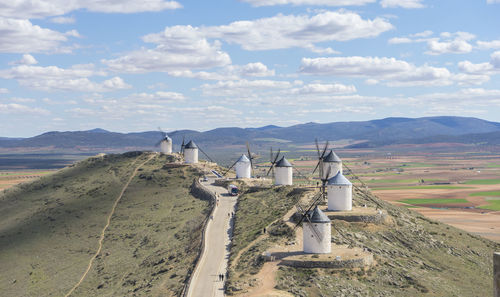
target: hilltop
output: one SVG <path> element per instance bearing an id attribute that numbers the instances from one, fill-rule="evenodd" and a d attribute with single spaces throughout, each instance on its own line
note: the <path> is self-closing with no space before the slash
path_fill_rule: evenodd
<path id="1" fill-rule="evenodd" d="M 119 155 L 109 155 L 92 157 L 33 182 L 21 184 L 0 194 L 0 290 L 3 296 L 64 296 L 81 278 L 94 254 L 98 251 L 99 238 L 115 202 L 116 208 L 102 242 L 102 249 L 93 262 L 87 275 L 71 296 L 178 296 L 192 270 L 200 249 L 203 224 L 211 208 L 211 202 L 192 192 L 192 184 L 202 173 L 197 167 L 182 165 L 177 157 L 150 153 L 132 152 Z M 135 170 L 138 169 L 120 200 L 116 200 Z"/>
<path id="2" fill-rule="evenodd" d="M 300 124 L 288 127 L 280 127 L 272 125 L 256 128 L 225 127 L 202 132 L 191 130 L 184 130 L 170 131 L 169 135 L 174 141 L 174 150 L 178 150 L 183 138 L 188 139 L 193 139 L 210 151 L 217 149 L 224 149 L 230 146 L 244 144 L 247 140 L 257 145 L 267 145 L 271 143 L 291 144 L 302 144 L 314 142 L 310 135 L 316 135 L 320 141 L 326 140 L 335 141 L 348 140 L 362 143 L 357 146 L 372 147 L 394 144 L 450 141 L 473 144 L 498 144 L 498 133 L 500 133 L 500 123 L 487 121 L 475 118 L 443 116 L 439 117 L 409 118 L 388 118 L 377 120 L 352 122 L 310 123 Z M 152 149 L 161 137 L 161 133 L 157 131 L 126 133 L 110 132 L 99 128 L 86 131 L 47 132 L 37 136 L 21 139 L 0 138 L 0 147 L 10 151 L 17 148 L 48 149 L 65 151 L 69 150 L 84 151 L 124 151 L 133 148 Z M 464 135 L 469 134 L 475 134 L 473 138 Z"/>
<path id="3" fill-rule="evenodd" d="M 409 209 L 392 205 L 380 200 L 368 191 L 355 191 L 353 199 L 354 207 L 365 206 L 381 210 L 388 215 L 382 222 L 357 222 L 346 219 L 332 219 L 332 244 L 338 247 L 362 251 L 372 254 L 376 264 L 371 267 L 349 269 L 327 268 L 296 268 L 281 264 L 279 259 L 275 262 L 266 262 L 265 253 L 270 250 L 288 251 L 291 243 L 298 244 L 300 240 L 300 228 L 297 238 L 292 229 L 293 223 L 284 222 L 283 218 L 296 202 L 306 196 L 309 191 L 292 187 L 275 187 L 273 188 L 251 188 L 239 198 L 239 204 L 235 219 L 235 229 L 230 266 L 230 275 L 226 293 L 233 295 L 258 296 L 264 291 L 271 296 L 490 296 L 492 291 L 492 254 L 500 248 L 499 244 L 436 221 L 431 220 Z M 268 230 L 267 234 L 262 233 L 263 227 Z"/>

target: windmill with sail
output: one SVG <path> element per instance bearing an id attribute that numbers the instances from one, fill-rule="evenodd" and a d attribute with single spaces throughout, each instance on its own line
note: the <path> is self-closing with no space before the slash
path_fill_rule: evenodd
<path id="1" fill-rule="evenodd" d="M 253 167 L 253 160 L 256 156 L 251 154 L 249 143 L 247 141 L 246 143 L 247 153 L 248 155 L 243 154 L 224 172 L 223 176 L 224 176 L 234 167 L 236 173 L 236 177 L 237 179 L 246 178 L 250 178 L 252 177 Z"/>
<path id="2" fill-rule="evenodd" d="M 306 253 L 322 254 L 331 253 L 331 220 L 320 210 L 318 206 L 323 200 L 323 194 L 319 191 L 312 199 L 308 206 L 304 207 L 298 203 L 296 206 L 297 211 L 301 216 L 294 228 L 295 230 L 302 222 L 303 234 L 303 251 Z"/>
<path id="3" fill-rule="evenodd" d="M 164 132 L 159 126 L 158 128 L 161 134 L 161 139 L 157 142 L 155 146 L 159 146 L 160 148 L 160 152 L 164 154 L 171 154 L 172 152 L 172 139 L 168 136 L 166 132 Z"/>

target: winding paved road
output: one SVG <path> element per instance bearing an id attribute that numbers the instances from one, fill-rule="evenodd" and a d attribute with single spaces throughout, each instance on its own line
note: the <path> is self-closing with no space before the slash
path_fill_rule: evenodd
<path id="1" fill-rule="evenodd" d="M 190 283 L 187 296 L 190 297 L 201 297 L 224 296 L 224 282 L 219 281 L 219 274 L 226 274 L 227 264 L 229 258 L 230 246 L 230 238 L 232 234 L 232 224 L 230 223 L 232 218 L 228 214 L 235 212 L 235 206 L 237 201 L 237 197 L 229 196 L 225 188 L 212 185 L 215 179 L 211 178 L 206 182 L 201 183 L 211 191 L 217 194 L 219 201 L 216 206 L 213 214 L 213 218 L 208 222 L 205 232 L 205 243 L 202 255 L 197 265 Z"/>

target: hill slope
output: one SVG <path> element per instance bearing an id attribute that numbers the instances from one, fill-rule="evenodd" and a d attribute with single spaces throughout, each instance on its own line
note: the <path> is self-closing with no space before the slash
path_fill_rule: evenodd
<path id="1" fill-rule="evenodd" d="M 354 198 L 354 205 L 378 208 L 387 212 L 390 217 L 385 223 L 381 224 L 332 220 L 332 243 L 339 246 L 345 245 L 351 248 L 359 248 L 372 253 L 377 264 L 365 271 L 360 269 L 346 270 L 318 268 L 310 269 L 281 266 L 278 261 L 275 277 L 275 296 L 289 296 L 283 290 L 295 296 L 490 296 L 492 291 L 492 254 L 500 248 L 500 244 L 473 235 L 445 224 L 433 221 L 411 210 L 395 206 L 380 200 L 371 194 L 357 191 Z M 228 294 L 235 295 L 254 290 L 259 287 L 258 273 L 265 263 L 262 254 L 270 248 L 283 245 L 283 251 L 287 250 L 288 243 L 294 239 L 293 231 L 279 220 L 297 199 L 289 187 L 288 188 L 252 189 L 240 197 L 238 209 L 235 218 L 235 236 L 231 259 L 229 281 L 227 288 Z M 267 227 L 269 235 L 261 235 L 263 227 Z"/>
<path id="2" fill-rule="evenodd" d="M 109 227 L 105 232 L 102 249 L 93 263 L 88 274 L 71 296 L 172 296 L 180 293 L 187 276 L 193 268 L 200 246 L 202 224 L 208 214 L 210 204 L 191 195 L 190 186 L 192 181 L 201 174 L 193 167 L 180 165 L 164 166 L 172 157 L 143 153 L 127 153 L 122 155 L 112 155 L 90 158 L 37 181 L 20 185 L 0 195 L 0 290 L 3 296 L 63 296 L 78 282 L 98 248 L 98 240 L 114 203 L 134 170 L 142 163 L 146 162 L 131 181 L 111 218 Z"/>

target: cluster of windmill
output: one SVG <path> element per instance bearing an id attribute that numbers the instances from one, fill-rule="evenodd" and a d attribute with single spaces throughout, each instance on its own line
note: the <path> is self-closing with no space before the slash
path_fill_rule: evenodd
<path id="1" fill-rule="evenodd" d="M 200 151 L 213 163 L 213 159 L 204 152 L 199 146 L 195 144 L 195 142 L 191 140 L 185 144 L 184 136 L 182 141 L 180 153 L 184 156 L 185 163 L 191 164 L 198 163 L 198 152 Z M 160 146 L 160 152 L 166 154 L 172 154 L 172 139 L 159 127 L 162 137 L 155 146 Z"/>
<path id="2" fill-rule="evenodd" d="M 321 151 L 317 139 L 316 145 L 318 160 L 312 174 L 318 171 L 321 182 L 321 188 L 306 207 L 297 203 L 296 207 L 301 216 L 295 227 L 296 229 L 302 222 L 303 230 L 303 250 L 307 253 L 331 253 L 331 221 L 318 206 L 327 199 L 327 211 L 352 211 L 352 184 L 343 174 L 342 160 L 337 156 L 333 150 L 328 150 L 329 144 L 328 140 Z M 293 168 L 300 176 L 304 177 L 284 156 L 280 156 L 280 149 L 274 154 L 271 147 L 270 156 L 270 166 L 266 175 L 273 173 L 275 180 L 275 185 L 293 185 Z M 246 142 L 247 155 L 243 154 L 223 173 L 224 177 L 233 167 L 236 173 L 236 179 L 251 178 L 254 167 L 253 160 L 256 156 L 250 152 L 250 145 Z M 198 150 L 202 152 L 209 160 L 214 162 L 204 151 L 191 140 L 186 145 L 183 137 L 181 151 L 186 163 L 198 163 Z M 161 153 L 172 154 L 172 141 L 165 132 L 160 130 L 163 137 L 158 143 Z"/>
<path id="3" fill-rule="evenodd" d="M 314 196 L 306 207 L 299 204 L 295 205 L 301 217 L 294 227 L 297 228 L 302 222 L 303 232 L 303 251 L 306 253 L 331 253 L 331 221 L 318 206 L 321 203 L 327 199 L 327 211 L 348 211 L 352 210 L 352 184 L 343 174 L 343 168 L 341 159 L 331 149 L 327 155 L 328 147 L 328 140 L 321 152 L 316 139 L 316 145 L 318 156 L 318 161 L 313 173 L 318 169 L 321 182 L 321 191 Z"/>

